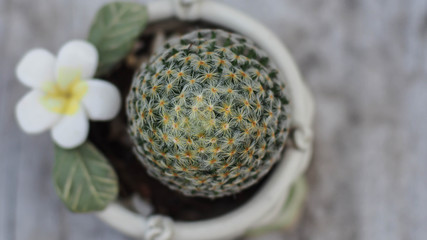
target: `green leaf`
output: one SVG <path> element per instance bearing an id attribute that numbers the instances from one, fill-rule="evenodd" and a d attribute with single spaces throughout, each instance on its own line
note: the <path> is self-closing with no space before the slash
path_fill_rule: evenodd
<path id="1" fill-rule="evenodd" d="M 114 2 L 105 5 L 99 10 L 93 22 L 89 33 L 88 40 L 95 45 L 99 53 L 99 63 L 97 73 L 97 75 L 104 74 L 125 57 L 131 50 L 137 38 L 145 28 L 148 20 L 147 7 L 138 3 L 126 2 Z"/>
<path id="2" fill-rule="evenodd" d="M 117 177 L 112 167 L 103 155 L 90 143 L 88 142 L 74 149 L 64 149 L 58 146 L 55 147 L 55 162 L 53 172 L 55 187 L 58 195 L 69 209 L 74 212 L 85 212 L 98 211 L 103 209 L 112 201 L 117 197 L 118 191 L 118 182 Z"/>

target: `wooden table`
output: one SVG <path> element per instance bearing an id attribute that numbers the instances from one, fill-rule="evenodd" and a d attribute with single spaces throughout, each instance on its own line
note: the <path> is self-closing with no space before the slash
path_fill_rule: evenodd
<path id="1" fill-rule="evenodd" d="M 306 210 L 298 227 L 287 233 L 275 233 L 257 239 L 277 240 L 282 239 L 332 240 L 365 239 L 369 240 L 426 239 L 427 233 L 427 0 L 393 0 L 383 1 L 361 0 L 264 0 L 260 1 L 232 0 L 230 4 L 255 17 L 275 31 L 288 46 L 295 57 L 317 101 L 315 152 L 314 160 L 308 175 L 311 189 Z M 65 42 L 74 38 L 84 38 L 95 12 L 105 0 L 0 0 L 0 240 L 92 239 L 91 240 L 127 239 L 103 224 L 94 215 L 77 215 L 68 212 L 56 196 L 51 180 L 53 150 L 49 135 L 27 136 L 20 131 L 14 119 L 14 105 L 27 90 L 15 78 L 14 67 L 22 55 L 31 48 L 42 47 L 55 52 Z"/>

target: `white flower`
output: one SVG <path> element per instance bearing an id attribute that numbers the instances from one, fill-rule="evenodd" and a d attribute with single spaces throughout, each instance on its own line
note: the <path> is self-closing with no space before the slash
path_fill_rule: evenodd
<path id="1" fill-rule="evenodd" d="M 16 75 L 20 82 L 33 89 L 16 104 L 16 115 L 19 125 L 26 133 L 35 134 L 51 129 L 51 135 L 56 144 L 64 148 L 75 148 L 84 142 L 88 136 L 89 126 L 88 119 L 105 121 L 114 118 L 119 111 L 121 103 L 120 94 L 117 88 L 109 82 L 93 78 L 97 68 L 98 60 L 98 54 L 96 48 L 88 42 L 81 40 L 74 40 L 65 44 L 59 51 L 57 58 L 49 52 L 43 49 L 35 49 L 28 52 L 16 66 Z"/>

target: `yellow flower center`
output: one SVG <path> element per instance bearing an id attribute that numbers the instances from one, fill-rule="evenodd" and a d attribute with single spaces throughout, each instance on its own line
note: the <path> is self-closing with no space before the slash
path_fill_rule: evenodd
<path id="1" fill-rule="evenodd" d="M 79 70 L 66 68 L 62 68 L 59 70 L 57 82 L 48 81 L 43 84 L 42 89 L 44 93 L 40 100 L 42 105 L 47 109 L 52 112 L 65 115 L 72 115 L 76 113 L 79 109 L 81 100 L 84 97 L 88 90 L 87 82 L 81 79 L 81 71 Z"/>

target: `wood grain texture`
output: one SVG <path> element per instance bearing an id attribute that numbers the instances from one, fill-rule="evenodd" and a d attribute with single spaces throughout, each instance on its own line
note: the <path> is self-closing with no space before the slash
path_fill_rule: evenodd
<path id="1" fill-rule="evenodd" d="M 362 0 L 298 0 L 265 0 L 261 1 L 236 0 L 227 2 L 258 19 L 277 33 L 290 49 L 302 70 L 304 76 L 314 94 L 317 104 L 314 160 L 308 174 L 311 188 L 306 210 L 299 226 L 287 233 L 274 233 L 256 239 L 343 240 L 387 240 L 403 239 L 422 240 L 427 236 L 427 21 L 427 2 L 423 0 L 387 0 L 382 1 Z M 30 48 L 43 47 L 55 52 L 66 40 L 85 37 L 94 13 L 106 1 L 98 0 L 0 0 L 0 240 L 91 239 L 127 239 L 103 224 L 92 215 L 76 215 L 68 212 L 55 194 L 51 178 L 53 150 L 48 134 L 27 137 L 18 128 L 14 119 L 14 105 L 27 90 L 15 80 L 14 67 L 21 56 Z"/>

